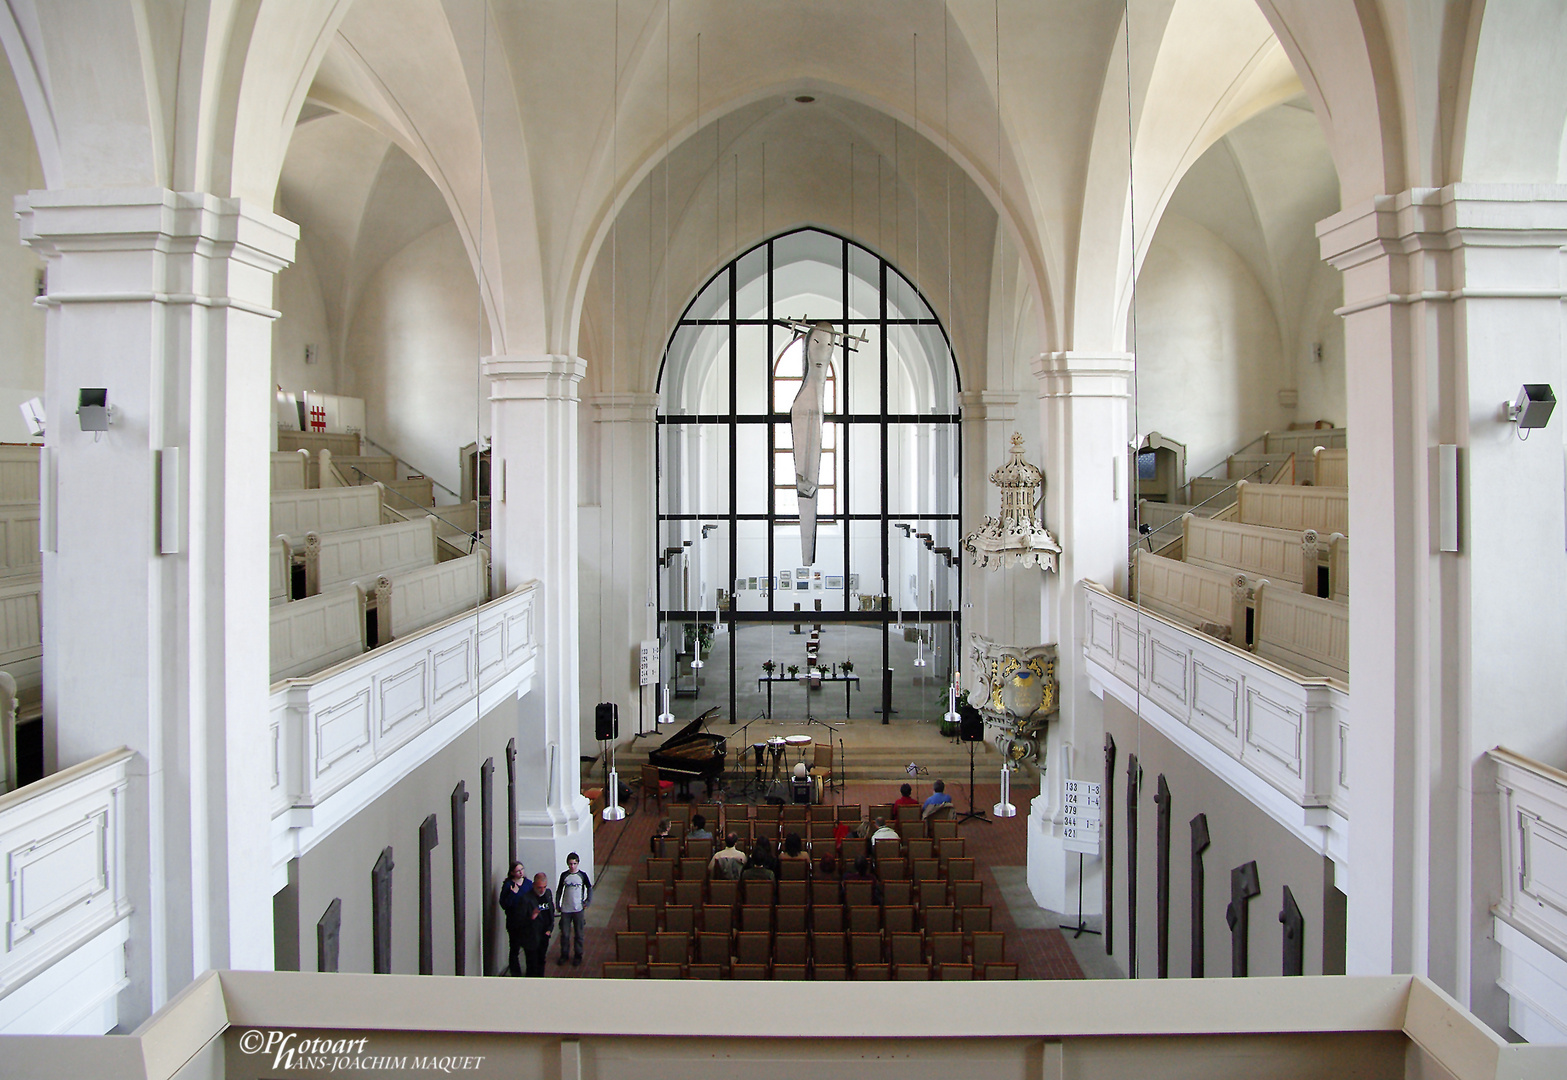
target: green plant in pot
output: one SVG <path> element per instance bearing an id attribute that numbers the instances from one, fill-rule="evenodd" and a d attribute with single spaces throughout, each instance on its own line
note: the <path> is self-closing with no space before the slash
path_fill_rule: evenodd
<path id="1" fill-rule="evenodd" d="M 799 665 L 790 664 L 786 669 L 787 673 L 791 679 L 797 679 L 800 671 Z"/>
<path id="2" fill-rule="evenodd" d="M 846 659 L 841 663 L 840 667 L 844 675 L 851 675 L 854 669 L 854 663 L 850 659 Z"/>
<path id="3" fill-rule="evenodd" d="M 704 622 L 700 623 L 687 623 L 684 627 L 684 643 L 686 652 L 693 651 L 699 643 L 702 653 L 710 652 L 712 647 L 716 628 L 712 623 Z"/>

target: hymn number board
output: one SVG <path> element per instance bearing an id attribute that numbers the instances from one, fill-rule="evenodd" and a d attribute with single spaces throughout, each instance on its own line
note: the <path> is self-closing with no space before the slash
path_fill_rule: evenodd
<path id="1" fill-rule="evenodd" d="M 1066 850 L 1085 854 L 1098 855 L 1100 851 L 1101 801 L 1101 784 L 1076 780 L 1066 780 L 1064 795 L 1064 846 Z"/>

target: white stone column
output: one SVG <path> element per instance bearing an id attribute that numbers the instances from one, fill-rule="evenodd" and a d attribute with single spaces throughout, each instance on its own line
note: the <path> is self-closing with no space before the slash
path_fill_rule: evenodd
<path id="1" fill-rule="evenodd" d="M 1029 827 L 1029 884 L 1037 902 L 1053 911 L 1075 910 L 1079 859 L 1064 849 L 1061 834 L 1061 796 L 1064 779 L 1102 780 L 1102 719 L 1082 671 L 1077 582 L 1088 578 L 1117 591 L 1125 587 L 1128 544 L 1127 433 L 1129 389 L 1134 366 L 1129 354 L 1096 355 L 1071 352 L 1043 354 L 1032 366 L 1038 381 L 1045 481 L 1044 522 L 1063 547 L 1058 574 L 1042 576 L 1042 641 L 1058 643 L 1061 710 L 1046 739 L 1047 774 L 1041 795 L 1031 804 Z M 1103 910 L 1097 862 L 1085 865 L 1084 911 L 1090 914 Z"/>
<path id="2" fill-rule="evenodd" d="M 16 201 L 22 239 L 48 259 L 46 375 L 48 486 L 43 495 L 56 539 L 43 556 L 44 706 L 51 768 L 65 767 L 124 744 L 138 753 L 128 803 L 127 878 L 134 910 L 119 1020 L 129 1029 L 206 968 L 271 968 L 273 948 L 269 790 L 267 601 L 268 451 L 273 408 L 271 373 L 272 276 L 292 259 L 297 228 L 265 210 L 208 195 L 151 189 L 36 191 Z M 98 436 L 80 430 L 75 404 L 83 387 L 105 387 L 114 423 Z M 168 489 L 160 488 L 159 459 L 179 463 Z"/>
<path id="3" fill-rule="evenodd" d="M 654 532 L 656 469 L 655 437 L 658 394 L 625 392 L 597 395 L 587 401 L 596 430 L 600 500 L 599 527 L 594 537 L 583 537 L 583 552 L 590 552 L 597 571 L 598 626 L 584 628 L 585 640 L 596 640 L 600 662 L 594 670 L 582 672 L 584 716 L 583 738 L 586 745 L 593 741 L 591 708 L 599 701 L 619 704 L 621 744 L 626 746 L 637 731 L 639 694 L 644 730 L 654 730 L 660 705 L 658 683 L 642 689 L 637 682 L 636 649 L 643 640 L 657 640 L 657 620 L 654 578 L 658 550 Z M 586 588 L 590 577 L 585 567 L 582 580 Z"/>
<path id="4" fill-rule="evenodd" d="M 1522 441 L 1501 410 L 1525 382 L 1563 386 L 1563 245 L 1567 243 L 1567 187 L 1458 185 L 1405 192 L 1346 210 L 1318 225 L 1323 257 L 1344 274 L 1352 548 L 1349 881 L 1349 973 L 1412 972 L 1427 975 L 1499 1030 L 1507 1021 L 1506 1002 L 1495 987 L 1498 953 L 1490 931 L 1490 907 L 1499 890 L 1501 845 L 1494 779 L 1483 753 L 1497 743 L 1558 765 L 1563 755 L 1567 668 L 1560 660 L 1567 630 L 1563 439 L 1567 415 Z M 1439 545 L 1441 443 L 1459 446 L 1459 551 L 1444 554 Z"/>
<path id="5" fill-rule="evenodd" d="M 581 715 L 578 674 L 578 386 L 587 368 L 583 359 L 560 355 L 499 355 L 484 359 L 482 368 L 490 383 L 492 450 L 492 510 L 494 567 L 498 587 L 504 591 L 534 579 L 542 584 L 534 623 L 540 646 L 537 673 L 530 692 L 517 699 L 519 855 L 531 874 L 543 871 L 553 880 L 564 867 L 567 852 L 578 851 L 584 868 L 593 868 L 592 821 L 589 805 L 579 792 Z"/>

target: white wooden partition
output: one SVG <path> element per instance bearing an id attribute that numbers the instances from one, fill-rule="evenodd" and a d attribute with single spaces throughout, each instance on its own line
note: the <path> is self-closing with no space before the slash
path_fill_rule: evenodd
<path id="1" fill-rule="evenodd" d="M 365 651 L 365 614 L 362 593 L 348 587 L 271 608 L 270 643 L 271 682 L 316 673 Z"/>
<path id="2" fill-rule="evenodd" d="M 1347 428 L 1331 428 L 1327 429 L 1308 429 L 1280 432 L 1267 432 L 1264 450 L 1270 453 L 1295 453 L 1301 457 L 1309 457 L 1314 449 L 1319 446 L 1332 449 L 1347 447 Z"/>
<path id="3" fill-rule="evenodd" d="M 42 686 L 41 576 L 0 581 L 0 669 L 9 673 L 16 682 L 18 699 L 24 703 L 24 713 L 36 705 L 40 698 Z"/>
<path id="4" fill-rule="evenodd" d="M 1233 504 L 1235 496 L 1231 481 L 1227 478 L 1213 477 L 1195 477 L 1189 483 L 1189 500 L 1191 505 L 1209 504 L 1205 509 L 1210 509 L 1215 506 L 1225 506 Z M 1211 504 L 1207 501 L 1211 499 L 1215 500 Z"/>
<path id="5" fill-rule="evenodd" d="M 395 459 L 389 456 L 371 456 L 330 453 L 311 462 L 307 487 L 317 488 L 331 485 L 321 483 L 321 467 L 328 462 L 337 469 L 339 474 L 349 486 L 357 486 L 370 481 L 391 484 L 398 480 L 398 470 Z M 354 471 L 356 467 L 364 473 L 365 477 Z"/>
<path id="6" fill-rule="evenodd" d="M 307 480 L 310 457 L 310 451 L 303 449 L 292 451 L 279 451 L 271 453 L 271 490 L 275 492 L 301 490 L 311 486 Z"/>
<path id="7" fill-rule="evenodd" d="M 1348 451 L 1344 448 L 1329 449 L 1319 448 L 1314 451 L 1315 464 L 1314 469 L 1314 483 L 1319 486 L 1328 487 L 1348 487 Z"/>
<path id="8" fill-rule="evenodd" d="M 1341 534 L 1333 534 L 1328 541 L 1328 553 L 1330 596 L 1335 600 L 1347 603 L 1349 596 L 1349 538 Z"/>
<path id="9" fill-rule="evenodd" d="M 0 504 L 0 578 L 33 575 L 41 573 L 40 538 L 39 528 L 40 516 L 39 503 L 35 498 L 33 502 Z"/>
<path id="10" fill-rule="evenodd" d="M 304 548 L 304 535 L 309 532 L 327 533 L 379 525 L 382 521 L 380 488 L 374 484 L 361 487 L 283 492 L 274 492 L 271 497 L 271 535 L 285 535 L 296 549 Z"/>
<path id="11" fill-rule="evenodd" d="M 356 455 L 360 452 L 360 439 L 358 434 L 343 433 L 304 432 L 280 429 L 278 433 L 278 450 L 283 451 L 305 449 L 314 454 L 323 449 L 329 450 L 333 454 Z"/>
<path id="12" fill-rule="evenodd" d="M 0 797 L 0 865 L 5 866 L 8 888 L 0 891 L 5 917 L 4 933 L 0 935 L 0 1033 L 101 1035 L 116 1024 L 116 994 L 126 985 L 126 920 L 131 911 L 125 875 L 129 776 L 135 755 L 123 747 L 66 769 Z M 11 1075 L 1 1051 L 0 1074 Z"/>
<path id="13" fill-rule="evenodd" d="M 375 579 L 381 575 L 392 576 L 436 563 L 436 538 L 433 518 L 424 518 L 417 521 L 377 526 L 322 535 L 314 532 L 307 534 L 305 548 L 306 594 L 312 595 L 341 586 L 358 585 L 370 593 L 375 587 Z"/>
<path id="14" fill-rule="evenodd" d="M 375 583 L 378 643 L 384 644 L 477 606 L 488 598 L 488 558 L 482 550 L 477 553 L 391 577 L 383 575 Z"/>
<path id="15" fill-rule="evenodd" d="M 39 464 L 41 447 L 33 445 L 0 445 L 0 503 L 37 503 L 40 497 Z"/>
<path id="16" fill-rule="evenodd" d="M 1187 563 L 1219 571 L 1238 572 L 1302 584 L 1302 533 L 1225 521 L 1216 521 L 1191 516 L 1183 520 L 1183 558 Z M 1315 585 L 1315 566 L 1310 573 Z"/>
<path id="17" fill-rule="evenodd" d="M 1500 837 L 1502 846 L 1500 900 L 1493 908 L 1492 931 L 1502 952 L 1497 984 L 1509 997 L 1509 1026 L 1529 1040 L 1560 1043 L 1567 1039 L 1567 936 L 1567 772 L 1498 746 L 1487 755 L 1495 769 L 1501 821 Z"/>
<path id="18" fill-rule="evenodd" d="M 286 538 L 278 537 L 269 547 L 269 603 L 274 606 L 288 601 L 291 597 L 292 553 Z"/>
<path id="19" fill-rule="evenodd" d="M 1227 474 L 1230 481 L 1247 480 L 1257 483 L 1295 484 L 1296 479 L 1292 454 L 1241 454 L 1231 455 L 1228 460 Z"/>
<path id="20" fill-rule="evenodd" d="M 1245 523 L 1294 530 L 1315 529 L 1319 534 L 1326 535 L 1336 532 L 1348 535 L 1348 488 L 1309 487 L 1289 485 L 1257 484 L 1242 481 L 1238 486 L 1238 520 Z"/>
<path id="21" fill-rule="evenodd" d="M 1255 588 L 1254 653 L 1304 675 L 1348 680 L 1349 625 L 1347 604 L 1306 594 L 1285 585 L 1274 586 L 1264 582 Z"/>
<path id="22" fill-rule="evenodd" d="M 1136 576 L 1139 604 L 1179 621 L 1197 625 L 1213 623 L 1234 629 L 1237 579 L 1244 585 L 1244 576 L 1232 571 L 1217 571 L 1151 554 L 1139 548 L 1136 555 Z"/>

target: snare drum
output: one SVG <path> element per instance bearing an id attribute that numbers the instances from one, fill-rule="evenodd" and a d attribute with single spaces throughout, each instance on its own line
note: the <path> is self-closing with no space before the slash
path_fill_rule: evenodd
<path id="1" fill-rule="evenodd" d="M 774 737 L 767 740 L 768 751 L 775 762 L 782 759 L 786 745 L 786 739 L 782 737 Z"/>

